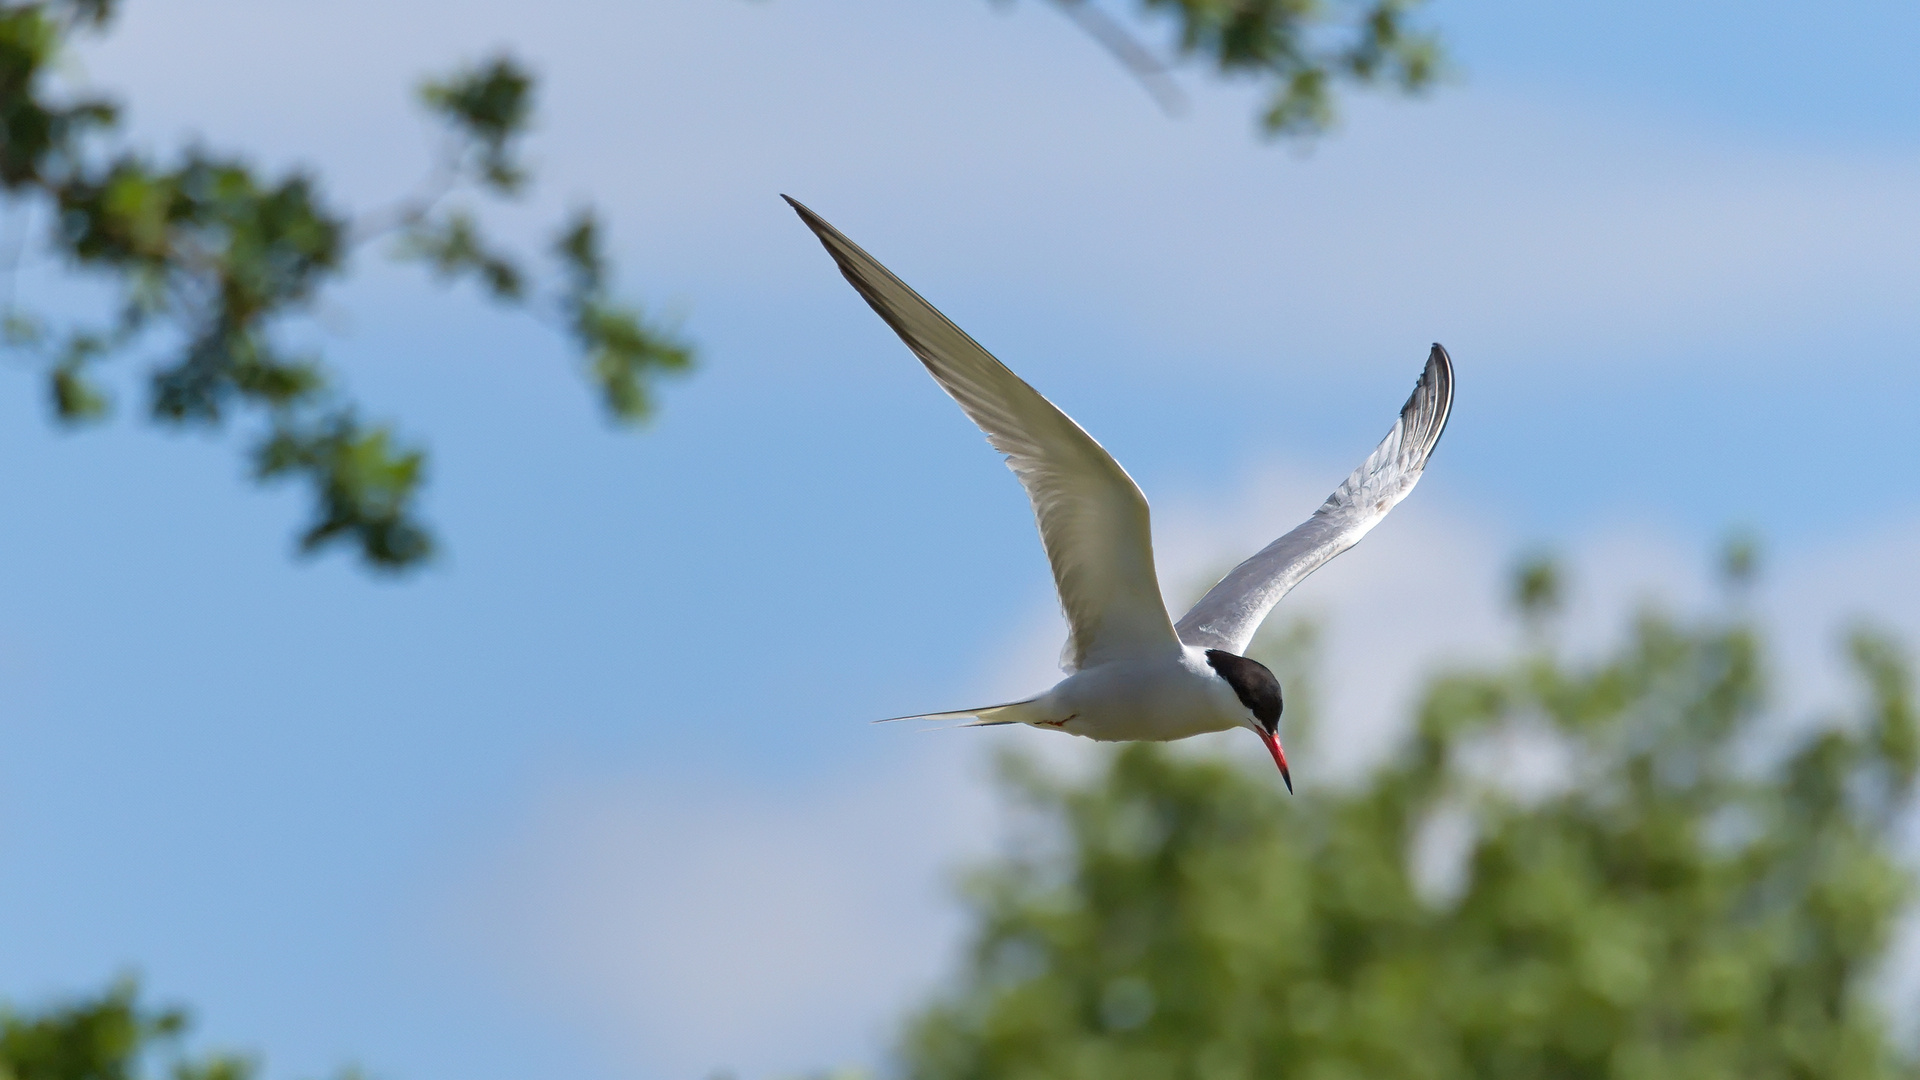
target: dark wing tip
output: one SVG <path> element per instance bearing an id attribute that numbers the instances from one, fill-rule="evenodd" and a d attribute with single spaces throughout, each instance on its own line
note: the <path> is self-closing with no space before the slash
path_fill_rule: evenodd
<path id="1" fill-rule="evenodd" d="M 838 231 L 803 203 L 783 193 L 780 197 L 791 206 L 809 228 L 824 240 L 830 235 Z"/>
<path id="2" fill-rule="evenodd" d="M 911 294 L 909 289 L 862 249 L 819 215 L 797 200 L 783 194 L 782 198 L 792 207 L 834 260 L 843 275 L 859 294 L 905 339 L 908 335 L 876 291 L 872 279 L 889 280 Z"/>
<path id="3" fill-rule="evenodd" d="M 1423 371 L 1422 381 L 1432 378 L 1439 386 L 1441 395 L 1447 402 L 1451 401 L 1454 376 L 1453 364 L 1449 353 L 1440 343 L 1435 342 L 1431 346 L 1425 369 Z"/>
<path id="4" fill-rule="evenodd" d="M 1454 370 L 1450 355 L 1439 342 L 1432 343 L 1421 377 L 1401 412 L 1408 431 L 1415 434 L 1414 441 L 1420 448 L 1421 463 L 1437 444 L 1449 421 L 1454 393 Z"/>
<path id="5" fill-rule="evenodd" d="M 890 271 L 832 225 L 799 201 L 783 194 L 782 198 L 790 204 L 833 259 L 844 277 L 869 305 L 925 363 L 921 334 L 904 319 L 900 308 L 910 300 L 912 305 L 921 308 L 936 321 L 947 321 L 935 309 Z"/>

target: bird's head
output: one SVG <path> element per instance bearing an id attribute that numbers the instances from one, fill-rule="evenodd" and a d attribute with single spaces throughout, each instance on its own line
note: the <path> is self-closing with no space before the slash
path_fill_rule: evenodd
<path id="1" fill-rule="evenodd" d="M 1219 649 L 1212 649 L 1205 652 L 1206 660 L 1220 678 L 1228 684 L 1247 711 L 1241 722 L 1259 735 L 1269 750 L 1290 793 L 1292 789 L 1289 766 L 1278 736 L 1278 722 L 1283 709 L 1282 691 L 1278 680 L 1266 666 L 1254 660 Z"/>

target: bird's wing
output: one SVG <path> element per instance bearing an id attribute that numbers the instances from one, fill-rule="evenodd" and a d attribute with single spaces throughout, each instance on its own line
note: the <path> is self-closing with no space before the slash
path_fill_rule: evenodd
<path id="1" fill-rule="evenodd" d="M 1242 654 L 1273 605 L 1310 573 L 1356 543 L 1414 488 L 1446 424 L 1453 397 L 1453 372 L 1449 354 L 1437 343 L 1433 345 L 1422 375 L 1389 434 L 1309 519 L 1236 567 L 1207 593 L 1177 624 L 1178 635 L 1188 645 Z"/>
<path id="2" fill-rule="evenodd" d="M 787 200 L 822 242 L 850 283 L 892 328 L 1007 461 L 1029 495 L 1071 632 L 1061 663 L 1070 671 L 1113 659 L 1176 651 L 1180 646 L 1161 597 L 1152 554 L 1148 504 L 1134 481 L 1092 437 L 869 255 L 801 203 Z"/>

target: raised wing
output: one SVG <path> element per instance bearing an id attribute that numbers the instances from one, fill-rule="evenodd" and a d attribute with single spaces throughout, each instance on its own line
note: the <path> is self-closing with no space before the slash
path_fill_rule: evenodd
<path id="1" fill-rule="evenodd" d="M 1453 394 L 1453 369 L 1447 352 L 1437 343 L 1432 346 L 1423 374 L 1388 435 L 1309 519 L 1236 567 L 1207 593 L 1177 624 L 1178 637 L 1188 645 L 1243 654 L 1257 629 L 1277 602 L 1310 573 L 1356 543 L 1414 488 L 1448 420 Z"/>
<path id="2" fill-rule="evenodd" d="M 1179 643 L 1160 594 L 1153 560 L 1147 501 L 1131 478 L 1093 438 L 858 246 L 802 204 L 786 198 L 834 258 L 844 276 L 893 329 L 1001 453 L 1029 495 L 1070 630 L 1061 665 L 1071 671 L 1110 660 L 1178 651 Z"/>

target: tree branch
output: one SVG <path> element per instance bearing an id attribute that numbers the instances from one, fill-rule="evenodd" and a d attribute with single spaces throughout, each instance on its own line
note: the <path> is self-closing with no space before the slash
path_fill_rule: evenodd
<path id="1" fill-rule="evenodd" d="M 1071 20 L 1111 54 L 1141 85 L 1168 116 L 1182 115 L 1188 107 L 1188 98 L 1171 77 L 1169 66 L 1128 32 L 1119 22 L 1087 0 L 1054 0 L 1055 5 Z"/>

